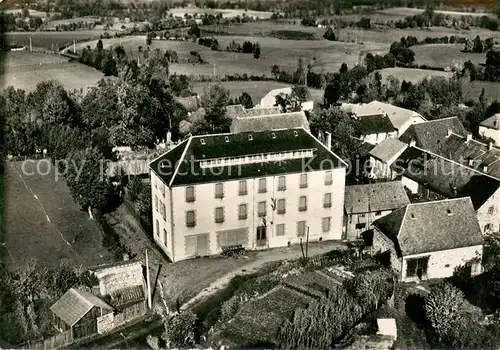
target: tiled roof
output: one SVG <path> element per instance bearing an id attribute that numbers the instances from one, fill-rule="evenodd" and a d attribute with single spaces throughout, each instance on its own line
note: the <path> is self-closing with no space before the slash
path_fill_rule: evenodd
<path id="1" fill-rule="evenodd" d="M 455 199 L 411 204 L 375 221 L 374 225 L 397 245 L 399 252 L 403 256 L 474 246 L 483 244 L 483 238 L 470 197 Z"/>
<path id="2" fill-rule="evenodd" d="M 500 150 L 496 147 L 485 144 L 478 141 L 454 134 L 452 134 L 440 143 L 436 153 L 444 157 L 460 163 L 466 166 L 474 168 L 478 171 L 483 172 L 500 180 Z"/>
<path id="3" fill-rule="evenodd" d="M 277 106 L 272 106 L 274 107 L 255 107 L 250 109 L 246 109 L 245 111 L 245 115 L 243 116 L 249 117 L 260 116 L 274 114 L 280 114 L 281 112 L 281 107 Z"/>
<path id="4" fill-rule="evenodd" d="M 244 116 L 246 113 L 245 108 L 240 104 L 238 105 L 230 105 L 226 107 L 226 113 L 228 117 L 232 119 L 235 118 Z"/>
<path id="5" fill-rule="evenodd" d="M 382 161 L 383 162 L 387 162 L 395 156 L 406 149 L 408 145 L 402 142 L 397 139 L 389 138 L 384 140 L 378 144 L 369 152 L 370 155 Z"/>
<path id="6" fill-rule="evenodd" d="M 124 288 L 114 292 L 111 295 L 111 299 L 110 303 L 117 308 L 122 308 L 128 305 L 136 303 L 145 300 L 145 293 L 143 285 L 136 285 L 130 287 Z"/>
<path id="7" fill-rule="evenodd" d="M 395 129 L 399 129 L 407 122 L 415 116 L 422 116 L 414 111 L 395 106 L 387 103 L 383 103 L 378 101 L 373 101 L 367 104 L 347 104 L 343 105 L 343 109 L 349 109 L 355 114 L 359 116 L 363 115 L 386 114 L 394 128 Z"/>
<path id="8" fill-rule="evenodd" d="M 490 176 L 438 155 L 430 153 L 416 147 L 408 147 L 391 166 L 397 172 L 417 182 L 423 186 L 447 198 L 462 197 L 471 197 L 475 210 L 483 205 L 485 201 L 495 193 L 500 186 L 500 181 Z"/>
<path id="9" fill-rule="evenodd" d="M 50 308 L 51 311 L 69 326 L 73 326 L 94 307 L 97 307 L 109 310 L 113 310 L 113 308 L 98 297 L 91 293 L 73 288 L 71 288 L 55 303 Z"/>
<path id="10" fill-rule="evenodd" d="M 494 115 L 481 122 L 480 125 L 485 127 L 497 130 L 500 130 L 500 113 L 498 113 Z"/>
<path id="11" fill-rule="evenodd" d="M 300 111 L 301 112 L 285 113 L 275 114 L 250 117 L 246 116 L 247 117 L 237 118 L 233 119 L 230 129 L 232 133 L 251 132 L 256 132 L 281 129 L 305 127 L 303 128 L 309 131 L 309 123 L 304 112 Z"/>
<path id="12" fill-rule="evenodd" d="M 440 142 L 442 142 L 448 134 L 449 130 L 457 135 L 466 136 L 467 132 L 463 125 L 457 117 L 452 117 L 425 122 L 424 123 L 412 124 L 399 138 L 399 140 L 409 144 L 413 139 L 415 142 L 417 147 L 436 153 Z"/>
<path id="13" fill-rule="evenodd" d="M 361 185 L 345 186 L 345 199 L 344 206 L 347 214 L 365 213 L 372 212 L 398 209 L 410 203 L 409 199 L 401 181 L 390 181 L 392 182 L 365 184 Z"/>
<path id="14" fill-rule="evenodd" d="M 354 118 L 354 123 L 358 131 L 363 135 L 370 135 L 380 133 L 389 133 L 394 131 L 394 127 L 387 116 L 383 114 L 378 114 L 374 115 L 359 116 Z"/>
<path id="15" fill-rule="evenodd" d="M 150 163 L 150 167 L 167 185 L 171 186 L 257 177 L 268 175 L 283 174 L 343 167 L 347 165 L 339 157 L 329 150 L 312 135 L 303 128 L 270 131 L 194 136 L 186 140 L 175 148 Z M 313 158 L 301 158 L 282 160 L 265 159 L 259 163 L 221 166 L 208 169 L 201 169 L 199 161 L 209 159 L 228 159 L 236 157 L 259 155 L 267 153 L 294 152 L 292 151 L 313 150 L 314 154 Z"/>
<path id="16" fill-rule="evenodd" d="M 105 270 L 109 268 L 120 267 L 128 266 L 133 267 L 131 266 L 141 265 L 142 267 L 142 261 L 140 260 L 132 259 L 130 260 L 126 260 L 109 263 L 98 265 L 92 266 L 88 268 L 89 271 L 96 272 L 100 272 Z"/>

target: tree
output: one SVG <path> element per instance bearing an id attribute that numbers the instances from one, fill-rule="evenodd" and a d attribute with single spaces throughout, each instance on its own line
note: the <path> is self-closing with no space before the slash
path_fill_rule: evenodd
<path id="1" fill-rule="evenodd" d="M 253 51 L 253 55 L 255 59 L 259 59 L 261 54 L 261 49 L 259 44 L 257 43 L 255 43 Z"/>
<path id="2" fill-rule="evenodd" d="M 146 36 L 146 45 L 149 46 L 152 44 L 152 41 L 156 36 L 154 32 L 148 32 Z"/>
<path id="3" fill-rule="evenodd" d="M 324 103 L 325 107 L 329 107 L 336 104 L 340 97 L 341 93 L 340 85 L 338 79 L 335 79 L 335 80 L 328 84 L 325 89 L 324 96 Z"/>
<path id="4" fill-rule="evenodd" d="M 99 39 L 96 45 L 96 49 L 99 51 L 103 50 L 103 43 L 101 39 Z"/>
<path id="5" fill-rule="evenodd" d="M 205 114 L 204 118 L 194 123 L 193 128 L 193 133 L 198 134 L 219 133 L 228 132 L 231 121 L 226 115 L 226 107 L 228 104 L 230 95 L 228 90 L 217 84 L 204 89 L 204 93 L 201 97 L 201 105 L 205 110 Z"/>
<path id="6" fill-rule="evenodd" d="M 332 41 L 336 41 L 337 39 L 334 31 L 332 27 L 329 26 L 325 32 L 323 36 L 326 40 Z"/>
<path id="7" fill-rule="evenodd" d="M 200 29 L 196 23 L 192 24 L 187 33 L 189 34 L 187 35 L 194 36 L 196 38 L 200 38 L 201 34 L 201 30 Z"/>
<path id="8" fill-rule="evenodd" d="M 90 218 L 93 218 L 95 212 L 102 213 L 110 203 L 113 198 L 113 191 L 112 186 L 107 177 L 107 163 L 101 152 L 94 148 L 87 148 L 87 149 L 76 151 L 68 159 L 69 165 L 67 171 L 67 181 L 72 195 L 76 202 L 79 203 L 83 210 L 88 211 Z"/>
<path id="9" fill-rule="evenodd" d="M 273 65 L 271 71 L 271 73 L 276 80 L 279 80 L 280 76 L 280 69 L 278 65 Z"/>
<path id="10" fill-rule="evenodd" d="M 251 97 L 248 93 L 244 92 L 242 92 L 238 99 L 238 103 L 242 105 L 246 108 L 249 109 L 249 108 L 253 108 L 253 102 Z"/>
<path id="11" fill-rule="evenodd" d="M 449 341 L 454 329 L 462 321 L 464 309 L 465 300 L 462 292 L 448 283 L 444 282 L 434 286 L 431 288 L 431 292 L 425 297 L 425 311 L 426 317 L 438 339 L 439 342 L 444 341 Z"/>
<path id="12" fill-rule="evenodd" d="M 191 348 L 194 346 L 195 342 L 194 334 L 195 324 L 197 320 L 197 316 L 190 310 L 186 310 L 176 314 L 165 312 L 162 315 L 164 323 L 164 332 L 161 337 L 165 344 L 165 349 L 180 348 Z M 160 339 L 153 336 L 148 336 L 147 341 L 151 348 L 156 350 L 160 350 Z"/>
<path id="13" fill-rule="evenodd" d="M 484 49 L 483 44 L 479 36 L 476 36 L 476 37 L 473 42 L 473 45 L 472 52 L 477 53 L 483 53 L 483 52 Z"/>

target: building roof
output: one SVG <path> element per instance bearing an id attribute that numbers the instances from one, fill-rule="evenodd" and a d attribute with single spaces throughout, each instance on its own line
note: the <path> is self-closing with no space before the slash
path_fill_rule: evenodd
<path id="1" fill-rule="evenodd" d="M 246 109 L 245 111 L 245 115 L 244 116 L 248 117 L 261 116 L 273 114 L 280 114 L 281 112 L 281 107 L 279 106 L 274 106 L 270 107 L 255 107 L 250 109 Z"/>
<path id="2" fill-rule="evenodd" d="M 345 188 L 345 193 L 344 206 L 347 214 L 351 214 L 364 213 L 397 209 L 408 205 L 410 201 L 401 181 L 390 181 L 392 182 L 376 183 L 359 185 L 347 186 Z"/>
<path id="3" fill-rule="evenodd" d="M 91 293 L 79 289 L 71 288 L 55 303 L 50 308 L 51 311 L 69 326 L 73 326 L 94 307 L 97 307 L 109 310 L 114 310 L 111 306 L 98 297 Z"/>
<path id="4" fill-rule="evenodd" d="M 372 115 L 360 116 L 354 117 L 354 123 L 357 130 L 362 135 L 369 135 L 381 133 L 389 133 L 394 131 L 392 124 L 387 116 L 383 114 Z"/>
<path id="5" fill-rule="evenodd" d="M 498 113 L 486 119 L 480 123 L 480 126 L 486 127 L 491 129 L 500 130 L 500 113 Z"/>
<path id="6" fill-rule="evenodd" d="M 391 159 L 399 154 L 406 149 L 408 145 L 402 142 L 397 139 L 389 138 L 384 140 L 375 146 L 369 153 L 372 156 L 382 161 L 383 162 L 387 162 L 391 160 Z"/>
<path id="7" fill-rule="evenodd" d="M 375 221 L 374 225 L 397 245 L 397 250 L 400 256 L 404 256 L 474 246 L 483 244 L 483 237 L 477 220 L 475 211 L 470 198 L 460 198 L 437 201 L 411 204 Z"/>
<path id="8" fill-rule="evenodd" d="M 200 99 L 198 95 L 192 95 L 194 96 L 182 97 L 176 97 L 175 100 L 179 103 L 185 107 L 188 112 L 192 112 L 198 110 L 201 106 L 201 104 Z"/>
<path id="9" fill-rule="evenodd" d="M 239 104 L 237 105 L 228 105 L 226 108 L 226 113 L 228 117 L 232 119 L 235 118 L 244 116 L 246 113 L 246 111 L 243 105 Z"/>
<path id="10" fill-rule="evenodd" d="M 424 187 L 447 198 L 464 197 L 471 197 L 472 202 L 476 210 L 482 206 L 497 190 L 500 186 L 500 181 L 488 175 L 438 155 L 423 150 L 416 147 L 408 147 L 391 166 L 398 173 L 415 181 Z"/>
<path id="11" fill-rule="evenodd" d="M 302 127 L 309 131 L 309 123 L 304 112 L 300 111 L 301 112 L 286 113 L 272 114 L 248 117 L 250 116 L 233 119 L 230 129 L 232 133 L 251 132 L 256 132 L 281 129 L 294 128 L 298 128 Z"/>
<path id="12" fill-rule="evenodd" d="M 454 134 L 452 134 L 440 143 L 436 153 L 442 156 L 477 170 L 477 171 L 485 173 L 498 179 L 500 179 L 500 149 L 492 145 L 494 144 L 485 144 L 471 138 L 470 139 Z"/>
<path id="13" fill-rule="evenodd" d="M 255 132 L 246 132 L 235 134 L 200 135 L 189 138 L 170 151 L 159 157 L 150 163 L 150 168 L 169 186 L 178 186 L 182 185 L 258 177 L 266 175 L 293 173 L 340 168 L 346 167 L 346 163 L 337 156 L 306 130 L 302 128 Z M 228 161 L 232 158 L 255 156 L 259 157 L 264 154 L 302 151 L 309 150 L 313 152 L 313 158 L 299 158 L 282 160 L 266 158 L 256 163 L 249 163 L 233 165 L 221 165 L 202 169 L 199 161 L 210 159 L 218 159 L 222 161 Z"/>
<path id="14" fill-rule="evenodd" d="M 458 135 L 466 136 L 467 132 L 463 125 L 457 117 L 450 117 L 426 122 L 424 123 L 412 124 L 399 138 L 399 140 L 409 144 L 413 139 L 417 147 L 436 153 L 440 143 L 448 134 L 448 130 Z"/>
<path id="15" fill-rule="evenodd" d="M 119 309 L 138 302 L 145 300 L 146 296 L 143 285 L 137 285 L 128 287 L 115 291 L 110 295 L 111 299 L 110 303 L 115 307 Z"/>
<path id="16" fill-rule="evenodd" d="M 382 114 L 386 114 L 390 120 L 393 128 L 399 130 L 403 125 L 416 116 L 423 117 L 416 112 L 389 104 L 377 101 L 373 101 L 367 104 L 344 104 L 343 107 L 345 109 L 349 109 L 358 116 L 367 115 Z"/>

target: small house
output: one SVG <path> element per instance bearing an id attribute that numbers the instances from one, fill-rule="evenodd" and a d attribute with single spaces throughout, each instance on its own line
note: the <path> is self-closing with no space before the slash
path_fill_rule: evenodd
<path id="1" fill-rule="evenodd" d="M 376 179 L 384 179 L 393 180 L 397 175 L 397 173 L 391 169 L 391 165 L 395 162 L 408 146 L 408 145 L 394 138 L 390 138 L 384 140 L 378 144 L 369 151 L 369 159 L 371 171 L 370 172 L 370 177 Z"/>
<path id="2" fill-rule="evenodd" d="M 410 204 L 374 222 L 372 253 L 378 253 L 392 268 L 396 273 L 400 281 L 407 282 L 438 278 L 446 278 L 452 276 L 456 268 L 460 266 L 468 266 L 472 276 L 481 272 L 481 262 L 483 250 L 483 237 L 476 216 L 472 202 L 470 198 L 458 198 L 438 201 Z"/>
<path id="3" fill-rule="evenodd" d="M 479 134 L 485 138 L 492 139 L 496 145 L 500 145 L 500 112 L 494 115 L 481 122 L 479 126 Z"/>
<path id="4" fill-rule="evenodd" d="M 410 202 L 404 187 L 400 181 L 392 181 L 390 182 L 376 183 L 348 186 L 345 187 L 345 198 L 344 205 L 345 213 L 344 222 L 345 234 L 344 238 L 348 240 L 361 239 L 362 233 L 370 229 L 373 222 L 377 219 L 389 214 L 395 210 L 408 205 Z"/>
<path id="5" fill-rule="evenodd" d="M 361 140 L 370 144 L 375 145 L 389 138 L 396 138 L 396 132 L 393 127 L 391 123 L 389 118 L 384 114 L 377 114 L 375 115 L 353 116 L 356 133 L 354 136 L 358 137 Z"/>

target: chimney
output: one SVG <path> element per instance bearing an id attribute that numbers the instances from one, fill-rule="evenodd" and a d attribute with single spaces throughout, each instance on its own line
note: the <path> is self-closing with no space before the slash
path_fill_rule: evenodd
<path id="1" fill-rule="evenodd" d="M 447 136 L 445 137 L 447 137 L 451 136 L 452 132 L 452 129 L 450 128 L 448 128 L 447 132 Z"/>
<path id="2" fill-rule="evenodd" d="M 474 163 L 473 158 L 468 158 L 468 164 L 471 168 L 472 167 Z"/>
<path id="3" fill-rule="evenodd" d="M 493 143 L 491 142 L 489 142 L 488 145 L 488 150 L 491 151 L 493 147 Z"/>
<path id="4" fill-rule="evenodd" d="M 466 139 L 466 141 L 467 143 L 471 141 L 472 139 L 472 134 L 467 134 Z"/>
<path id="5" fill-rule="evenodd" d="M 326 146 L 331 152 L 332 140 L 332 136 L 330 132 L 326 132 Z"/>
<path id="6" fill-rule="evenodd" d="M 412 147 L 416 147 L 416 141 L 412 138 L 410 141 L 409 146 Z"/>
<path id="7" fill-rule="evenodd" d="M 128 261 L 129 260 L 129 256 L 128 253 L 124 253 L 126 254 L 123 254 L 123 261 Z"/>
<path id="8" fill-rule="evenodd" d="M 487 165 L 483 165 L 483 172 L 486 173 L 488 172 L 488 166 Z"/>

